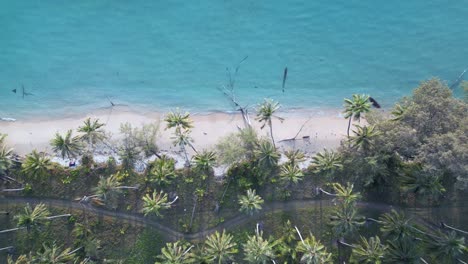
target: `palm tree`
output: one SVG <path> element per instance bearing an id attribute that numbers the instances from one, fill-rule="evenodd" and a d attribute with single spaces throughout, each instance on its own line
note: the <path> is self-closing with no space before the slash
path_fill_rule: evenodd
<path id="1" fill-rule="evenodd" d="M 399 121 L 403 119 L 404 115 L 405 114 L 408 107 L 407 106 L 403 106 L 399 104 L 396 104 L 394 109 L 391 113 L 393 116 L 394 117 L 389 120 L 394 121 Z"/>
<path id="2" fill-rule="evenodd" d="M 204 150 L 200 153 L 197 153 L 193 158 L 193 162 L 195 166 L 195 168 L 200 170 L 201 171 L 207 171 L 211 169 L 215 165 L 216 161 L 216 153 L 212 151 L 208 151 Z"/>
<path id="3" fill-rule="evenodd" d="M 84 121 L 84 125 L 78 128 L 77 132 L 85 133 L 79 137 L 87 143 L 90 150 L 91 152 L 93 149 L 93 145 L 104 140 L 106 138 L 105 133 L 103 129 L 101 129 L 101 128 L 106 125 L 103 123 L 99 123 L 99 119 L 90 120 L 92 118 L 88 118 Z"/>
<path id="4" fill-rule="evenodd" d="M 110 197 L 114 197 L 119 194 L 120 194 L 122 189 L 137 189 L 137 187 L 127 186 L 121 186 L 121 184 L 118 180 L 116 174 L 114 174 L 106 178 L 101 176 L 97 186 L 93 188 L 94 194 L 93 196 L 88 196 L 91 197 L 98 197 L 105 201 L 109 199 Z"/>
<path id="5" fill-rule="evenodd" d="M 33 263 L 44 264 L 66 264 L 71 263 L 77 261 L 75 254 L 69 247 L 63 250 L 58 246 L 54 244 L 50 247 L 43 243 L 43 249 L 35 254 L 33 257 Z"/>
<path id="6" fill-rule="evenodd" d="M 178 109 L 177 111 L 168 113 L 164 120 L 166 123 L 166 129 L 168 129 L 175 128 L 176 134 L 181 133 L 183 129 L 184 130 L 189 130 L 193 128 L 192 121 L 190 118 L 190 113 L 186 112 L 182 114 Z"/>
<path id="7" fill-rule="evenodd" d="M 186 166 L 189 166 L 190 164 L 186 148 L 187 145 L 191 146 L 194 151 L 196 152 L 196 151 L 192 144 L 193 140 L 190 136 L 190 130 L 183 130 L 185 131 L 177 132 L 176 133 L 174 137 L 170 137 L 173 139 L 173 145 L 175 146 L 179 145 L 185 156 L 186 162 Z"/>
<path id="8" fill-rule="evenodd" d="M 174 160 L 169 158 L 168 157 L 163 155 L 160 159 L 155 160 L 151 165 L 151 167 L 148 174 L 148 177 L 151 182 L 155 182 L 159 185 L 168 184 L 170 183 L 170 179 L 176 176 L 175 171 L 175 167 Z"/>
<path id="9" fill-rule="evenodd" d="M 334 234 L 339 237 L 342 237 L 353 234 L 357 231 L 359 227 L 365 223 L 364 218 L 357 214 L 357 210 L 354 205 L 339 205 L 334 209 L 330 218 L 330 225 L 332 226 Z"/>
<path id="10" fill-rule="evenodd" d="M 193 247 L 194 246 L 189 246 L 179 241 L 176 242 L 172 243 L 166 243 L 165 247 L 161 249 L 161 254 L 157 258 L 161 260 L 155 263 L 159 264 L 181 264 L 194 263 L 190 251 Z"/>
<path id="11" fill-rule="evenodd" d="M 298 228 L 296 226 L 295 228 L 300 238 L 301 242 L 297 244 L 296 250 L 301 255 L 300 259 L 300 263 L 311 264 L 323 264 L 332 263 L 332 254 L 328 253 L 324 245 L 311 234 L 308 238 L 304 239 L 303 238 Z"/>
<path id="12" fill-rule="evenodd" d="M 385 258 L 385 262 L 390 263 L 413 264 L 417 264 L 421 263 L 421 253 L 417 244 L 413 238 L 406 237 L 395 240 L 388 241 L 389 246 Z"/>
<path id="13" fill-rule="evenodd" d="M 13 260 L 11 256 L 8 256 L 7 260 L 7 264 L 29 264 L 33 261 L 30 256 L 25 255 L 21 255 L 15 260 L 17 261 Z"/>
<path id="14" fill-rule="evenodd" d="M 223 230 L 221 234 L 217 231 L 213 234 L 209 235 L 205 241 L 205 253 L 210 259 L 212 264 L 215 260 L 219 264 L 224 263 L 232 259 L 233 255 L 237 253 L 237 245 L 233 240 L 233 236 L 227 233 Z"/>
<path id="15" fill-rule="evenodd" d="M 322 150 L 324 151 L 318 153 L 317 155 L 313 157 L 312 163 L 313 167 L 313 172 L 315 173 L 324 175 L 326 179 L 330 178 L 334 172 L 343 168 L 342 160 L 340 156 L 335 152 L 333 151 L 329 151 L 326 149 Z"/>
<path id="16" fill-rule="evenodd" d="M 366 126 L 362 127 L 358 125 L 355 125 L 356 129 L 357 130 L 353 130 L 353 131 L 355 135 L 349 138 L 349 140 L 353 146 L 363 150 L 365 152 L 366 152 L 371 149 L 373 145 L 373 141 L 377 136 L 381 134 L 380 132 L 376 130 L 374 125 L 370 126 Z"/>
<path id="17" fill-rule="evenodd" d="M 440 232 L 434 237 L 430 239 L 428 248 L 428 252 L 431 252 L 440 263 L 456 263 L 457 259 L 467 253 L 467 248 L 465 245 L 465 238 L 463 237 L 458 238 L 455 231 L 452 231 L 447 234 Z"/>
<path id="18" fill-rule="evenodd" d="M 300 150 L 289 150 L 284 153 L 286 157 L 287 157 L 289 161 L 288 163 L 292 165 L 299 165 L 297 164 L 305 160 L 305 153 Z"/>
<path id="19" fill-rule="evenodd" d="M 239 199 L 239 204 L 241 205 L 240 210 L 240 211 L 250 215 L 252 215 L 256 212 L 262 209 L 263 200 L 260 196 L 256 194 L 255 190 L 249 189 L 248 189 L 246 195 L 241 195 Z"/>
<path id="20" fill-rule="evenodd" d="M 273 136 L 272 119 L 274 117 L 278 119 L 282 122 L 284 119 L 280 117 L 278 117 L 274 115 L 276 111 L 280 108 L 280 104 L 271 99 L 265 99 L 263 103 L 259 106 L 256 120 L 260 121 L 258 122 L 263 122 L 261 129 L 262 129 L 267 125 L 269 126 L 270 130 L 270 134 L 273 146 L 276 148 L 274 138 Z"/>
<path id="21" fill-rule="evenodd" d="M 178 199 L 177 195 L 174 200 L 172 202 L 168 202 L 168 199 L 167 194 L 162 191 L 158 193 L 155 189 L 152 194 L 153 195 L 146 194 L 142 199 L 144 203 L 142 211 L 146 217 L 149 214 L 154 214 L 159 217 L 163 215 L 159 212 L 162 210 L 169 209 L 174 202 Z"/>
<path id="22" fill-rule="evenodd" d="M 79 137 L 72 137 L 72 130 L 68 130 L 64 137 L 59 134 L 60 133 L 56 133 L 55 137 L 51 142 L 52 148 L 53 146 L 53 151 L 60 154 L 62 158 L 65 158 L 65 155 L 69 160 L 71 157 L 75 158 L 81 149 L 81 145 L 79 141 Z"/>
<path id="23" fill-rule="evenodd" d="M 277 151 L 276 147 L 271 143 L 268 141 L 263 141 L 259 143 L 258 149 L 254 150 L 260 165 L 269 168 L 267 167 L 272 167 L 277 165 L 278 161 L 279 161 L 280 155 Z"/>
<path id="24" fill-rule="evenodd" d="M 412 237 L 414 233 L 413 226 L 410 219 L 405 217 L 404 213 L 399 213 L 392 209 L 392 211 L 384 214 L 380 217 L 378 222 L 382 225 L 380 229 L 383 234 L 389 238 L 395 240 L 407 237 Z"/>
<path id="25" fill-rule="evenodd" d="M 33 150 L 33 152 L 26 156 L 24 163 L 22 165 L 22 172 L 31 178 L 36 179 L 44 178 L 48 174 L 50 169 L 52 165 L 50 159 L 43 154 L 39 154 L 36 150 Z"/>
<path id="26" fill-rule="evenodd" d="M 269 240 L 262 237 L 262 232 L 258 230 L 258 224 L 256 230 L 256 235 L 249 236 L 246 242 L 243 246 L 245 256 L 244 261 L 245 259 L 248 263 L 259 264 L 264 264 L 274 262 L 275 254 L 274 248 L 277 243 Z"/>
<path id="27" fill-rule="evenodd" d="M 9 169 L 12 165 L 12 159 L 11 161 L 13 150 L 14 149 L 10 149 L 5 146 L 0 146 L 0 176 L 5 175 Z"/>
<path id="28" fill-rule="evenodd" d="M 356 120 L 360 123 L 361 115 L 364 113 L 369 112 L 371 107 L 371 103 L 369 101 L 369 96 L 367 95 L 363 95 L 353 94 L 351 99 L 347 99 L 347 97 L 344 101 L 345 103 L 344 118 L 349 120 L 347 131 L 348 138 L 352 119 Z"/>
<path id="29" fill-rule="evenodd" d="M 37 205 L 32 209 L 29 203 L 24 207 L 24 212 L 17 215 L 15 215 L 14 219 L 17 220 L 17 228 L 9 229 L 0 231 L 0 234 L 14 231 L 18 230 L 25 229 L 25 228 L 29 230 L 37 227 L 44 224 L 46 221 L 58 218 L 65 217 L 70 217 L 70 214 L 66 214 L 51 216 L 49 211 L 45 205 L 41 203 Z"/>
<path id="30" fill-rule="evenodd" d="M 339 202 L 345 206 L 349 206 L 354 205 L 357 200 L 361 198 L 360 192 L 354 193 L 353 188 L 354 190 L 354 186 L 355 185 L 348 183 L 344 186 L 338 183 L 330 183 L 333 188 L 335 193 L 331 193 L 326 191 L 319 187 L 319 191 L 327 195 L 335 197 Z"/>
<path id="31" fill-rule="evenodd" d="M 380 239 L 378 236 L 367 239 L 361 236 L 359 244 L 354 246 L 352 250 L 351 261 L 352 263 L 375 264 L 381 264 L 384 259 L 385 253 L 387 247 L 381 244 Z"/>
<path id="32" fill-rule="evenodd" d="M 439 176 L 434 174 L 427 174 L 419 172 L 411 173 L 405 175 L 401 177 L 400 182 L 401 180 L 401 186 L 402 190 L 406 192 L 410 192 L 414 193 L 419 196 L 427 199 L 428 203 L 431 203 L 431 201 L 436 200 L 446 191 L 442 184 Z"/>
<path id="33" fill-rule="evenodd" d="M 281 178 L 284 182 L 297 184 L 299 181 L 303 179 L 304 175 L 297 165 L 288 164 L 284 164 L 281 168 L 280 176 Z"/>

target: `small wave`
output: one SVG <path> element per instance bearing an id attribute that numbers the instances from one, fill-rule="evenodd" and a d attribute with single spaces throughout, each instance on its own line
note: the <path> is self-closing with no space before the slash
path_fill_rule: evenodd
<path id="1" fill-rule="evenodd" d="M 0 118 L 1 121 L 11 122 L 15 122 L 16 120 L 17 119 L 7 117 L 4 117 Z"/>

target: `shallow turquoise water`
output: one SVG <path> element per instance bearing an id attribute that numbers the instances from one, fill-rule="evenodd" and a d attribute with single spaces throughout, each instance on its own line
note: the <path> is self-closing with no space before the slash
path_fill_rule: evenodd
<path id="1" fill-rule="evenodd" d="M 468 10 L 468 1 L 412 0 L 308 1 L 304 0 L 270 1 L 237 0 L 157 1 L 91 0 L 69 1 L 47 0 L 0 0 L 0 116 L 19 118 L 29 115 L 57 115 L 87 111 L 108 105 L 107 97 L 111 97 L 115 103 L 126 104 L 134 108 L 164 111 L 178 106 L 195 111 L 228 110 L 234 109 L 217 89 L 227 82 L 226 67 L 234 68 L 244 57 L 249 57 L 241 66 L 237 77 L 236 88 L 240 102 L 252 105 L 266 97 L 272 97 L 280 101 L 286 108 L 341 108 L 343 98 L 355 93 L 368 93 L 386 106 L 407 94 L 422 80 L 434 76 L 453 81 L 468 64 L 466 59 Z M 15 88 L 21 90 L 21 85 L 34 95 L 24 98 L 10 91 Z M 281 91 L 283 70 L 287 65 L 288 71 L 285 92 Z"/>

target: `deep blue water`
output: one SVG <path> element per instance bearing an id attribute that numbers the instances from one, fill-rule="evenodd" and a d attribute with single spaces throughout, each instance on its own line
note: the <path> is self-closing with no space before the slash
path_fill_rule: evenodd
<path id="1" fill-rule="evenodd" d="M 338 1 L 312 0 L 236 0 L 159 1 L 93 0 L 68 1 L 50 0 L 0 0 L 0 116 L 19 118 L 29 115 L 56 115 L 86 111 L 108 105 L 107 96 L 116 103 L 127 104 L 134 108 L 161 111 L 179 107 L 195 111 L 232 110 L 229 103 L 217 89 L 227 82 L 226 67 L 233 69 L 242 58 L 249 56 L 241 65 L 237 78 L 236 89 L 240 102 L 252 105 L 266 97 L 276 98 L 287 108 L 341 108 L 343 98 L 355 93 L 368 93 L 387 107 L 400 97 L 408 94 L 421 80 L 436 76 L 449 82 L 455 79 L 468 64 L 467 56 L 468 46 L 468 1 L 446 0 L 342 0 Z M 10 91 L 16 88 L 20 94 L 22 85 L 33 94 L 24 99 Z M 287 65 L 288 71 L 285 92 L 281 91 L 283 70 Z"/>

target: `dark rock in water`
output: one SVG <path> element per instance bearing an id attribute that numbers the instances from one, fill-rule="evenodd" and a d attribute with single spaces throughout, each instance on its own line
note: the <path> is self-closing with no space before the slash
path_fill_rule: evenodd
<path id="1" fill-rule="evenodd" d="M 13 89 L 12 92 L 17 93 L 17 89 Z"/>
<path id="2" fill-rule="evenodd" d="M 371 97 L 369 97 L 369 101 L 373 104 L 371 105 L 374 106 L 376 108 L 381 108 L 380 104 L 373 98 Z"/>

